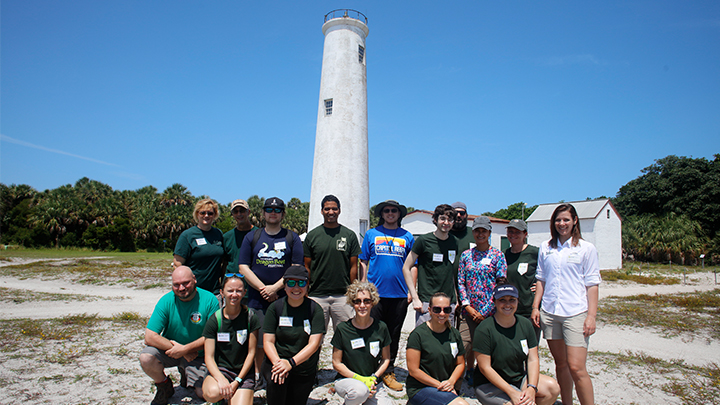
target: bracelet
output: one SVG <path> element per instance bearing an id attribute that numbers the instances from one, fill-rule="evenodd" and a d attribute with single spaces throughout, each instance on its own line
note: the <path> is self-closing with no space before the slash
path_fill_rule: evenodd
<path id="1" fill-rule="evenodd" d="M 239 377 L 237 377 L 233 380 L 237 381 L 240 385 L 242 385 L 243 379 Z"/>
<path id="2" fill-rule="evenodd" d="M 537 395 L 538 390 L 537 386 L 536 386 L 532 384 L 527 384 L 527 386 L 533 388 L 535 391 Z"/>
<path id="3" fill-rule="evenodd" d="M 297 364 L 296 364 L 295 360 L 291 357 L 292 358 L 287 359 L 291 366 L 291 368 L 295 368 Z"/>

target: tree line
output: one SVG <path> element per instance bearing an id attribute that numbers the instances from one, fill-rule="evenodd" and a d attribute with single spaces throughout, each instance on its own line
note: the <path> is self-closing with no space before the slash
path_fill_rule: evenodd
<path id="1" fill-rule="evenodd" d="M 151 251 L 172 251 L 180 233 L 194 224 L 192 216 L 195 203 L 206 196 L 194 196 L 178 182 L 160 192 L 152 185 L 136 190 L 116 190 L 98 181 L 82 178 L 75 183 L 40 192 L 28 185 L 0 185 L 0 239 L 3 244 L 16 244 L 28 247 L 86 247 L 105 250 L 133 251 L 139 249 Z M 623 252 L 639 260 L 662 262 L 692 263 L 705 253 L 707 263 L 720 263 L 720 154 L 714 154 L 714 160 L 670 155 L 643 169 L 640 176 L 624 185 L 611 200 L 623 218 Z M 283 226 L 301 234 L 307 231 L 309 204 L 293 197 L 286 204 L 286 213 Z M 482 213 L 498 218 L 512 219 L 529 216 L 537 207 L 518 202 L 495 212 Z M 253 195 L 247 199 L 251 212 L 250 219 L 255 226 L 262 226 L 264 197 Z M 222 206 L 216 226 L 224 232 L 235 226 L 229 203 Z M 373 216 L 374 205 L 370 210 L 371 226 L 376 226 L 378 218 Z"/>

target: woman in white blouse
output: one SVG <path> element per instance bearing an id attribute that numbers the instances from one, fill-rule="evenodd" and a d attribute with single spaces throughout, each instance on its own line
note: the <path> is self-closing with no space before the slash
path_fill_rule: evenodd
<path id="1" fill-rule="evenodd" d="M 536 276 L 538 282 L 531 318 L 534 324 L 542 329 L 555 362 L 557 379 L 561 389 L 561 397 L 564 405 L 572 405 L 573 397 L 572 392 L 574 384 L 581 405 L 595 404 L 592 382 L 586 368 L 586 362 L 589 338 L 595 331 L 598 296 L 598 286 L 601 281 L 599 270 L 597 249 L 592 244 L 582 239 L 577 212 L 573 206 L 565 203 L 558 206 L 553 213 L 550 221 L 551 239 L 543 243 L 540 249 Z"/>

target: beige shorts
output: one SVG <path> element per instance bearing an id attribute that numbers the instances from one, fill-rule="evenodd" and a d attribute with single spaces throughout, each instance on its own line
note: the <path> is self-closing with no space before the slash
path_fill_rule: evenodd
<path id="1" fill-rule="evenodd" d="M 546 340 L 564 340 L 567 346 L 588 348 L 589 341 L 589 337 L 584 337 L 583 332 L 584 323 L 587 316 L 587 312 L 583 312 L 574 316 L 566 317 L 550 314 L 541 308 L 540 315 L 540 325 Z"/>

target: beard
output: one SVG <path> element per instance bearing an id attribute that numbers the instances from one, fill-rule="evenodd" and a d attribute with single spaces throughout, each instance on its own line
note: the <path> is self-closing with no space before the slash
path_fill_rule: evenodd
<path id="1" fill-rule="evenodd" d="M 453 224 L 452 230 L 459 231 L 465 229 L 467 225 L 467 216 L 464 216 L 462 220 L 458 221 L 457 219 Z"/>

